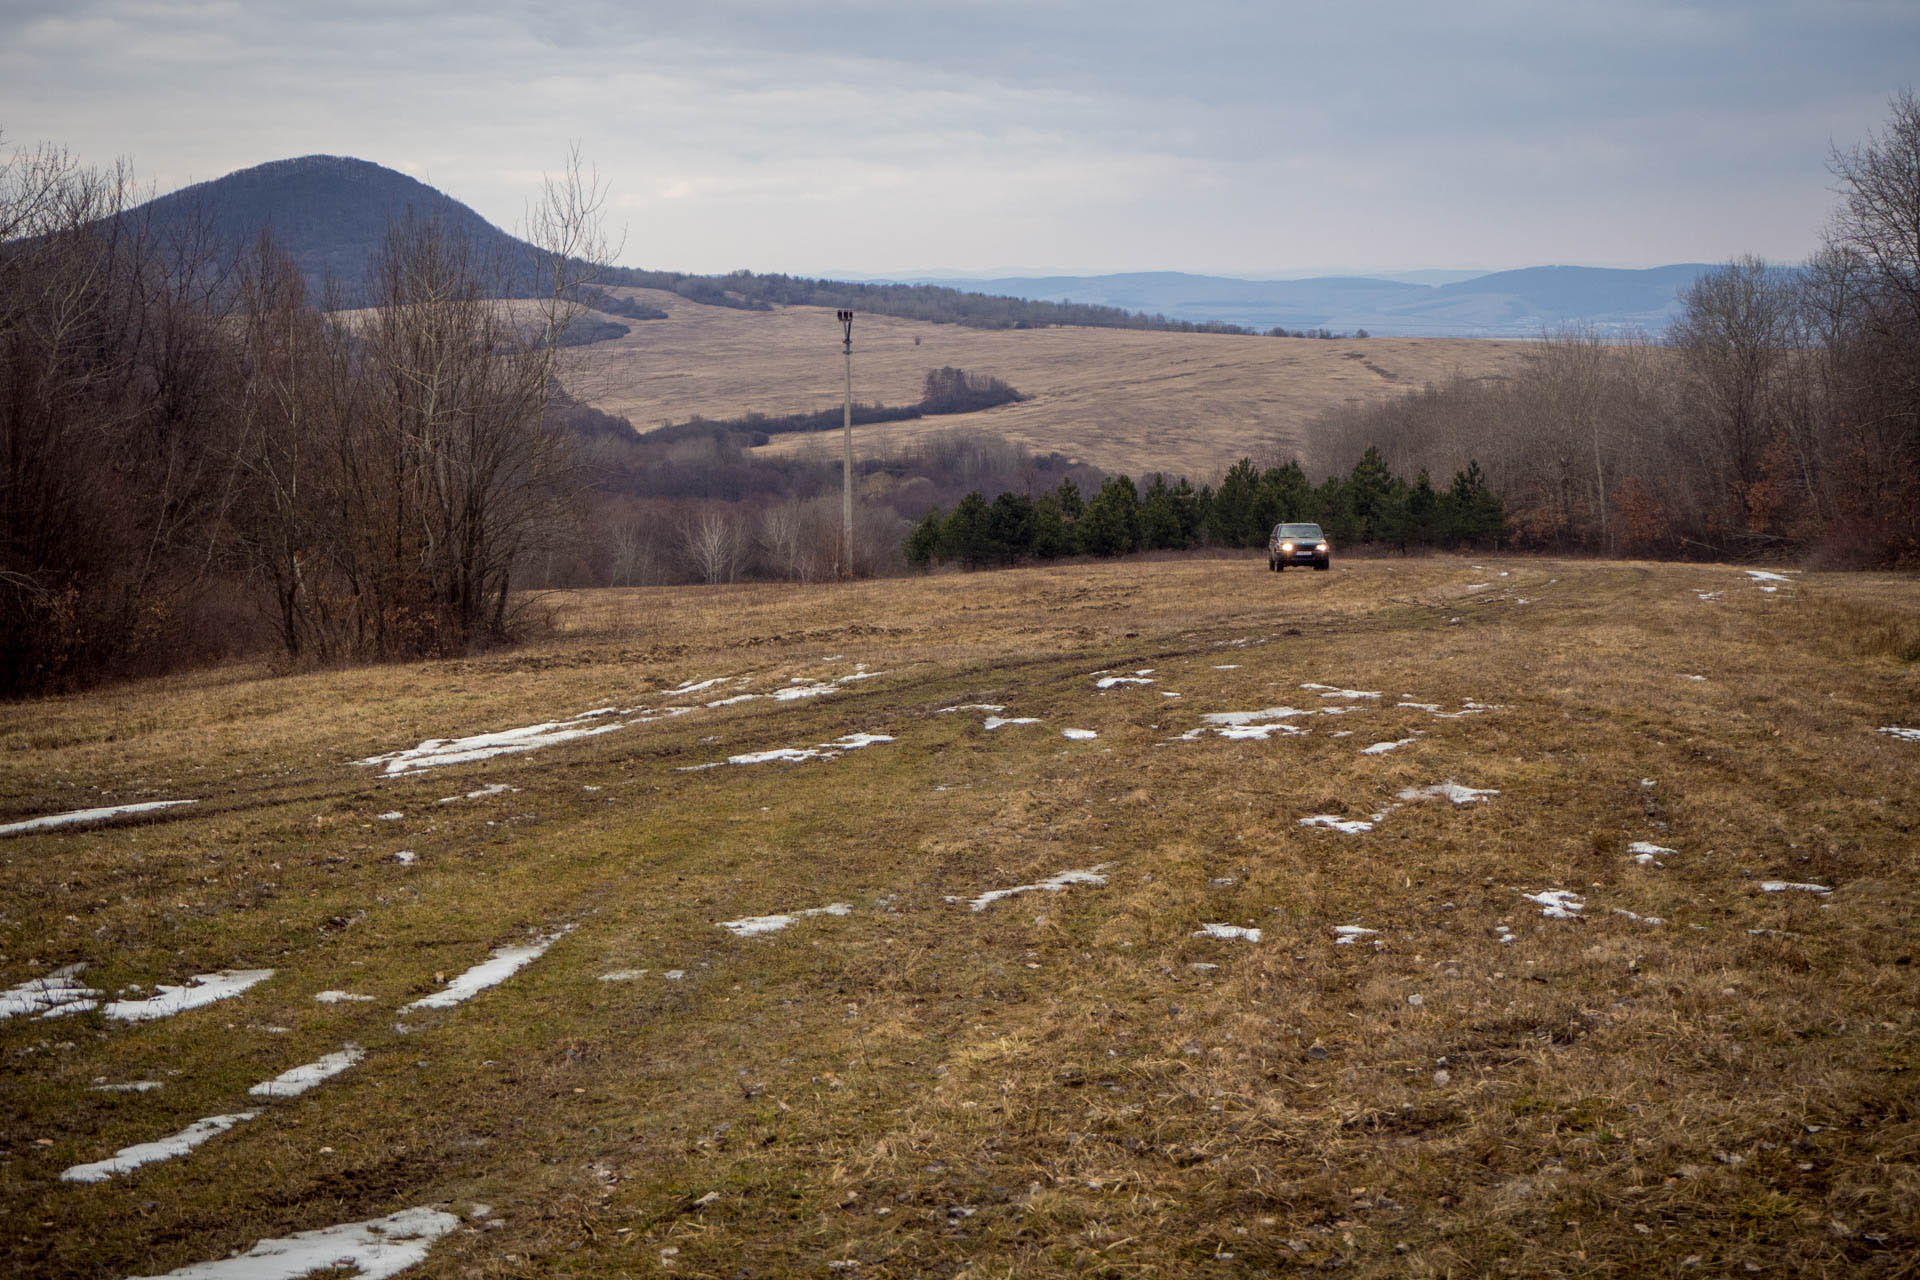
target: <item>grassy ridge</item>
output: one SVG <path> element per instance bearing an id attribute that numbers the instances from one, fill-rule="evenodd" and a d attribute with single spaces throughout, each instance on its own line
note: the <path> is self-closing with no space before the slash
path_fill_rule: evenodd
<path id="1" fill-rule="evenodd" d="M 779 1275 L 1070 1274 L 1246 1274 L 1337 1262 L 1359 1274 L 1637 1274 L 1642 1272 L 1900 1274 L 1913 1253 L 1913 842 L 1919 747 L 1876 730 L 1920 723 L 1920 686 L 1896 639 L 1917 615 L 1910 579 L 1802 575 L 1774 594 L 1735 569 L 1504 560 L 1346 561 L 1332 575 L 1268 575 L 1257 559 L 1084 566 L 849 586 L 600 593 L 559 601 L 567 633 L 535 651 L 275 680 L 228 672 L 12 709 L 0 725 L 0 807 L 8 817 L 131 799 L 198 797 L 162 821 L 1 841 L 0 987 L 79 960 L 103 989 L 237 966 L 279 970 L 243 998 L 148 1025 L 0 1020 L 0 1201 L 11 1222 L 0 1271 L 51 1276 L 150 1274 L 302 1230 L 443 1202 L 468 1217 L 430 1256 L 425 1275 Z M 683 704 L 850 674 L 857 661 L 882 674 L 814 699 L 716 707 L 542 751 L 384 781 L 347 761 L 422 741 L 646 703 L 686 680 L 746 678 Z M 89 1188 L 58 1183 L 59 1170 L 246 1105 L 246 1086 L 354 1041 L 365 1063 L 176 1160 Z M 458 1009 L 394 1016 L 502 943 L 572 925 L 544 958 Z M 1314 709 L 1272 741 L 1178 740 L 1209 711 Z M 739 753 L 823 743 L 857 730 L 895 737 L 829 760 L 683 771 Z M 953 900 L 1102 864 L 1109 883 L 1007 898 L 978 913 Z M 840 903 L 852 910 L 737 939 L 715 922 Z M 1500 794 L 1463 806 L 1396 794 L 1451 779 Z M 1548 920 L 1520 891 L 1582 894 L 1582 920 Z M 1299 826 L 1302 816 L 1386 817 L 1358 836 Z M 1261 928 L 1254 944 L 1194 937 L 1204 922 Z M 1146 670 L 1155 683 L 1097 690 L 1092 672 Z M 1767 879 L 1820 882 L 1831 894 L 1761 892 Z M 995 728 L 969 702 L 1044 722 Z M 147 1095 L 89 1090 L 137 1078 L 165 1084 Z M 1642 839 L 1675 850 L 1641 866 L 1626 847 Z M 374 1000 L 322 1006 L 311 995 L 343 987 Z M 1304 681 L 1384 696 L 1324 699 Z M 494 782 L 520 790 L 439 804 Z M 1338 947 L 1337 924 L 1379 931 Z"/>

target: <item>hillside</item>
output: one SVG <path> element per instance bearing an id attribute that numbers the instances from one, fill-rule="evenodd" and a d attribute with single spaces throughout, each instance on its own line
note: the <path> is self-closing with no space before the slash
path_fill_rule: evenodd
<path id="1" fill-rule="evenodd" d="M 1516 558 L 1344 560 L 1330 574 L 1269 574 L 1257 554 L 848 584 L 601 592 L 549 598 L 563 632 L 520 652 L 277 677 L 233 669 L 0 708 L 0 1215 L 0 1273 L 39 1280 L 290 1275 L 262 1255 L 281 1249 L 459 1277 L 817 1277 L 1909 1275 L 1915 1254 L 1914 1097 L 1920 682 L 1883 644 L 1920 626 L 1912 577 L 1812 573 L 1764 583 L 1733 567 Z M 173 803 L 128 814 L 48 825 L 70 810 Z"/>
<path id="2" fill-rule="evenodd" d="M 496 228 L 469 207 L 405 174 L 359 159 L 318 155 L 266 163 L 159 197 L 127 214 L 131 220 L 147 222 L 164 243 L 196 226 L 208 233 L 216 255 L 230 260 L 248 253 L 265 230 L 303 273 L 315 298 L 329 280 L 341 289 L 349 306 L 361 300 L 360 289 L 392 223 L 436 219 L 448 230 L 469 240 L 477 261 L 499 260 L 517 267 L 527 261 L 532 247 Z M 496 290 L 510 295 L 524 290 L 524 283 L 504 279 L 493 282 Z"/>
<path id="3" fill-rule="evenodd" d="M 1530 344 L 1444 339 L 1308 340 L 1073 327 L 989 330 L 860 314 L 854 330 L 854 394 L 857 401 L 902 404 L 917 400 L 928 369 L 948 365 L 1005 379 L 1032 399 L 979 413 L 856 428 L 856 446 L 863 456 L 884 453 L 927 433 L 968 427 L 991 431 L 1042 452 L 1058 451 L 1104 469 L 1138 476 L 1162 470 L 1211 482 L 1241 456 L 1285 459 L 1298 450 L 1305 425 L 1327 407 L 1403 394 L 1454 375 L 1501 376 L 1528 358 Z M 670 295 L 619 289 L 615 293 L 665 306 L 670 318 L 635 327 L 628 336 L 577 350 L 568 388 L 600 409 L 627 417 L 642 430 L 668 422 L 828 408 L 842 401 L 840 327 L 829 309 L 790 306 L 762 312 L 676 305 Z M 840 447 L 836 435 L 780 437 L 764 448 L 777 454 Z"/>

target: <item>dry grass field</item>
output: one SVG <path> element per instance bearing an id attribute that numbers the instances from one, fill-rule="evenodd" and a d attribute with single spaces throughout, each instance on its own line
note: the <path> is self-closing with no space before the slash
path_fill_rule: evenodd
<path id="1" fill-rule="evenodd" d="M 861 314 L 855 325 L 855 399 L 905 405 L 919 400 L 926 371 L 946 364 L 1000 377 L 1034 398 L 980 413 L 856 428 L 856 447 L 865 456 L 889 452 L 928 432 L 967 428 L 990 431 L 1040 452 L 1057 451 L 1104 469 L 1138 476 L 1163 470 L 1211 483 L 1242 456 L 1280 462 L 1293 455 L 1311 418 L 1331 406 L 1398 395 L 1459 375 L 1496 376 L 1515 369 L 1531 349 L 1527 343 L 1450 339 L 1309 340 L 1079 328 L 991 331 Z M 842 403 L 844 370 L 840 329 L 831 309 L 802 307 L 750 312 L 695 305 L 668 293 L 616 289 L 669 310 L 667 320 L 632 322 L 629 337 L 581 348 L 567 385 L 581 398 L 646 430 L 670 421 L 820 409 Z M 777 438 L 765 448 L 777 452 L 840 448 L 837 439 L 797 435 Z"/>
<path id="2" fill-rule="evenodd" d="M 1886 729 L 1920 729 L 1920 590 L 1911 578 L 1509 558 L 1345 559 L 1330 573 L 1270 574 L 1259 556 L 1097 564 L 825 587 L 664 588 L 555 598 L 549 640 L 468 660 L 284 676 L 232 668 L 0 711 L 0 823 L 105 805 L 193 800 L 109 822 L 0 835 L 0 1275 L 94 1278 L 192 1271 L 202 1278 L 292 1274 L 275 1257 L 435 1277 L 1042 1276 L 1914 1275 L 1920 1256 L 1915 974 L 1920 742 Z M 232 996 L 172 1014 L 148 1002 L 200 975 L 268 970 Z M 1035 383 L 1016 366 L 934 348 L 929 354 Z M 944 330 L 957 344 L 1050 340 Z M 172 1134 L 203 1144 L 139 1164 Z"/>

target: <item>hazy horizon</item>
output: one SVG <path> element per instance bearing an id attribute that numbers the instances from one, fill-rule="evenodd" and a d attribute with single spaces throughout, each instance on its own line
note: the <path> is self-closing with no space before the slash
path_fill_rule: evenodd
<path id="1" fill-rule="evenodd" d="M 740 267 L 802 275 L 934 273 L 875 264 L 943 262 L 953 274 L 1002 274 L 1004 263 L 1085 263 L 1049 275 L 1169 270 L 1271 279 L 1487 264 L 1486 270 L 1557 263 L 1634 268 L 1752 254 L 1791 263 L 1813 251 L 1832 204 L 1829 152 L 1864 140 L 1920 64 L 1920 7 L 1874 0 L 1831 6 L 1796 0 L 1624 0 L 1523 8 L 1504 0 L 1445 6 L 1387 0 L 1360 22 L 1334 6 L 1198 0 L 1175 15 L 1147 3 L 823 0 L 788 7 L 733 0 L 684 7 L 659 0 L 582 0 L 562 15 L 498 0 L 420 0 L 403 7 L 353 0 L 318 11 L 284 0 L 215 7 L 189 0 L 14 0 L 11 38 L 0 49 L 0 127 L 9 146 L 57 143 L 94 166 L 126 157 L 159 194 L 268 161 L 324 152 L 365 158 L 427 181 L 510 230 L 573 142 L 606 182 L 620 263 L 714 273 Z"/>

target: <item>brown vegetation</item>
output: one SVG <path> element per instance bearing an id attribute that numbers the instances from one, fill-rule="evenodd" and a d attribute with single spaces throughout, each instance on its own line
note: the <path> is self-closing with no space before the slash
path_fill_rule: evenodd
<path id="1" fill-rule="evenodd" d="M 1531 344 L 1448 339 L 1319 340 L 1081 328 L 984 330 L 862 314 L 855 322 L 854 393 L 862 402 L 905 403 L 919 397 L 928 369 L 949 365 L 1003 379 L 1032 398 L 979 413 L 855 428 L 858 456 L 881 456 L 956 427 L 989 432 L 1040 454 L 1057 451 L 1106 471 L 1142 476 L 1161 471 L 1210 483 L 1242 456 L 1279 463 L 1293 458 L 1306 442 L 1306 424 L 1327 408 L 1352 402 L 1373 403 L 1458 376 L 1474 379 L 1510 375 L 1523 367 Z M 599 409 L 629 418 L 640 431 L 694 417 L 725 418 L 831 408 L 842 400 L 838 326 L 830 308 L 791 307 L 759 312 L 690 305 L 668 294 L 618 290 L 663 305 L 670 318 L 635 326 L 626 337 L 584 348 L 581 375 L 595 380 L 576 393 Z M 822 437 L 778 437 L 761 452 L 787 456 L 829 451 Z"/>
<path id="2" fill-rule="evenodd" d="M 0 818 L 139 799 L 196 798 L 155 821 L 0 842 L 0 988 L 76 963 L 105 991 L 232 967 L 277 970 L 238 1000 L 153 1023 L 0 1020 L 0 1213 L 0 1271 L 43 1278 L 158 1273 L 298 1232 L 434 1203 L 467 1216 L 421 1269 L 442 1276 L 816 1275 L 1239 1275 L 1317 1266 L 1356 1275 L 1906 1275 L 1914 1254 L 1915 812 L 1920 745 L 1878 731 L 1920 724 L 1916 670 L 1874 637 L 1920 611 L 1909 577 L 1806 574 L 1764 584 L 1731 567 L 1510 558 L 1343 560 L 1328 574 L 1268 575 L 1259 557 L 1096 565 L 808 587 L 773 585 L 583 593 L 554 600 L 559 637 L 512 654 L 269 679 L 222 671 L 0 711 Z M 387 780 L 347 762 L 435 738 L 534 724 L 597 707 L 700 706 L 697 711 L 530 753 Z M 193 1154 L 88 1187 L 58 1182 L 60 1170 L 243 1107 L 262 1113 Z M 544 958 L 461 1007 L 394 1017 L 503 943 L 570 926 Z M 367 1060 L 302 1097 L 262 1104 L 246 1088 L 353 1041 Z M 1352 709 L 1292 719 L 1304 736 L 1182 739 L 1212 711 Z M 697 769 L 738 754 L 826 742 L 856 729 L 894 738 L 835 759 Z M 1108 881 L 968 908 L 969 897 L 1097 865 Z M 855 671 L 873 675 L 814 699 L 702 705 Z M 734 938 L 717 921 L 848 903 L 762 938 Z M 1475 804 L 1397 797 L 1448 780 L 1499 792 Z M 1579 919 L 1550 919 L 1522 893 L 1577 893 Z M 1358 835 L 1299 825 L 1315 813 L 1362 819 L 1397 806 Z M 1258 943 L 1194 936 L 1208 922 L 1261 929 Z M 1146 671 L 1153 684 L 1096 689 L 1096 673 Z M 989 730 L 977 702 L 1041 720 Z M 94 1087 L 157 1080 L 149 1094 Z M 1773 879 L 1831 890 L 1763 891 Z M 315 1003 L 341 988 L 370 1002 Z"/>

